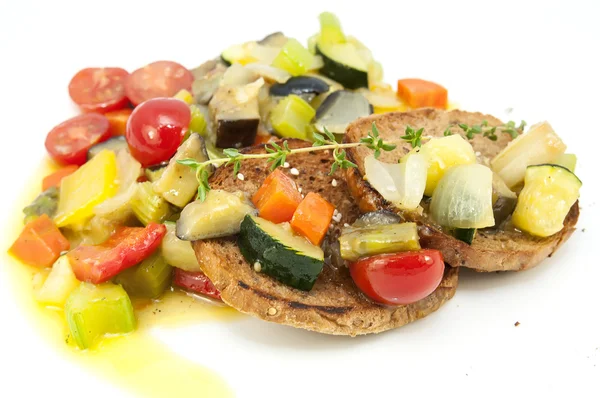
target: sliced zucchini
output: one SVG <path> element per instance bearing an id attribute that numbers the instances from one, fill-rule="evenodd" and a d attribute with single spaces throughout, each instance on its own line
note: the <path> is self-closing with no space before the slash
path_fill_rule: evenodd
<path id="1" fill-rule="evenodd" d="M 362 257 L 388 253 L 394 253 L 402 251 L 419 250 L 421 247 L 419 243 L 419 237 L 416 223 L 395 223 L 397 224 L 377 225 L 373 225 L 357 228 L 353 227 L 345 229 L 339 239 L 342 259 L 349 261 L 355 261 Z"/>
<path id="2" fill-rule="evenodd" d="M 186 271 L 193 272 L 201 271 L 197 258 L 190 242 L 179 239 L 176 235 L 176 224 L 173 222 L 166 222 L 164 223 L 167 228 L 167 232 L 162 241 L 161 246 L 161 252 L 167 263 L 172 266 Z"/>
<path id="3" fill-rule="evenodd" d="M 324 254 L 321 248 L 313 245 L 304 238 L 294 235 L 288 224 L 276 224 L 258 217 L 247 215 L 242 222 L 238 243 L 241 252 L 251 266 L 287 285 L 305 291 L 310 291 L 322 271 L 324 263 Z"/>
<path id="4" fill-rule="evenodd" d="M 498 174 L 493 173 L 492 186 L 492 200 L 495 223 L 495 227 L 499 227 L 505 220 L 511 216 L 517 204 L 517 195 L 512 191 L 511 191 Z"/>
<path id="5" fill-rule="evenodd" d="M 177 238 L 187 241 L 192 241 L 229 236 L 239 232 L 241 222 L 247 214 L 257 214 L 257 210 L 252 205 L 244 193 L 240 192 L 233 193 L 222 190 L 210 190 L 207 195 L 204 201 L 196 201 L 189 204 L 184 208 L 177 223 Z"/>
<path id="6" fill-rule="evenodd" d="M 360 94 L 344 90 L 332 92 L 321 104 L 316 111 L 314 127 L 320 132 L 323 133 L 325 129 L 335 134 L 344 134 L 347 126 L 358 118 L 370 115 L 373 111 L 371 106 L 365 97 Z"/>
<path id="7" fill-rule="evenodd" d="M 474 228 L 468 228 L 464 229 L 458 228 L 451 231 L 453 236 L 457 239 L 462 241 L 470 245 L 471 245 L 474 238 L 477 230 Z"/>
<path id="8" fill-rule="evenodd" d="M 45 191 L 38 195 L 33 202 L 24 208 L 23 212 L 25 216 L 24 221 L 26 223 L 44 214 L 48 215 L 48 217 L 53 218 L 58 208 L 59 196 L 59 188 L 55 187 L 50 187 Z"/>
<path id="9" fill-rule="evenodd" d="M 316 50 L 318 55 L 322 56 L 324 65 L 318 72 L 340 83 L 345 87 L 349 89 L 356 89 L 369 86 L 368 73 L 369 65 L 365 63 L 356 47 L 351 43 L 346 43 L 342 44 L 333 44 L 325 46 L 317 44 Z"/>
<path id="10" fill-rule="evenodd" d="M 89 160 L 105 149 L 110 150 L 116 153 L 122 149 L 129 151 L 128 145 L 125 136 L 115 136 L 103 142 L 97 144 L 93 146 L 88 150 L 87 155 L 87 159 Z"/>
<path id="11" fill-rule="evenodd" d="M 209 160 L 204 143 L 203 138 L 194 133 L 181 145 L 161 176 L 154 184 L 154 191 L 161 195 L 167 201 L 180 208 L 182 208 L 192 200 L 198 189 L 198 182 L 196 176 L 195 170 L 187 166 L 177 163 L 178 160 L 191 159 L 200 162 Z"/>
<path id="12" fill-rule="evenodd" d="M 172 274 L 172 268 L 165 260 L 159 251 L 156 252 L 136 266 L 127 269 L 118 274 L 115 279 L 115 283 L 120 284 L 130 296 L 156 299 L 170 286 Z"/>
<path id="13" fill-rule="evenodd" d="M 554 234 L 562 230 L 564 221 L 572 206 L 577 201 L 582 183 L 573 173 L 566 168 L 556 165 L 543 164 L 528 167 L 524 178 L 525 184 L 519 195 L 517 205 L 512 217 L 513 224 L 518 228 L 535 236 L 546 237 Z"/>
<path id="14" fill-rule="evenodd" d="M 156 193 L 151 182 L 144 182 L 136 184 L 136 191 L 133 196 L 130 203 L 133 212 L 140 222 L 141 222 L 145 225 L 152 223 L 160 223 L 168 217 L 170 210 L 169 206 L 163 197 Z"/>
<path id="15" fill-rule="evenodd" d="M 577 162 L 577 156 L 574 154 L 568 154 L 564 153 L 566 154 L 562 154 L 555 159 L 552 163 L 566 168 L 570 171 L 574 173 L 575 171 L 576 166 Z"/>

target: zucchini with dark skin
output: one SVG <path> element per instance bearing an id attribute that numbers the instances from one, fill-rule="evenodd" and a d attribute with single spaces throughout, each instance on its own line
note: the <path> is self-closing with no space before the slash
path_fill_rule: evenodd
<path id="1" fill-rule="evenodd" d="M 87 159 L 89 160 L 99 153 L 105 149 L 110 150 L 116 153 L 121 149 L 129 151 L 129 148 L 125 138 L 125 136 L 115 136 L 93 146 L 89 149 L 87 155 Z"/>
<path id="2" fill-rule="evenodd" d="M 314 127 L 320 132 L 323 133 L 325 129 L 335 134 L 343 134 L 347 126 L 358 118 L 369 116 L 373 111 L 372 107 L 364 96 L 358 93 L 343 90 L 332 92 L 324 101 L 323 101 L 316 112 Z"/>
<path id="3" fill-rule="evenodd" d="M 468 228 L 462 229 L 463 228 L 458 228 L 451 231 L 452 235 L 457 239 L 462 241 L 470 245 L 471 245 L 474 238 L 477 230 L 474 228 Z"/>
<path id="4" fill-rule="evenodd" d="M 416 223 L 396 223 L 398 224 L 374 225 L 359 227 L 352 227 L 344 229 L 339 239 L 340 243 L 341 255 L 344 260 L 355 261 L 361 258 L 379 254 L 394 253 L 402 251 L 418 250 L 421 248 Z"/>
<path id="5" fill-rule="evenodd" d="M 324 66 L 318 71 L 323 75 L 332 79 L 340 83 L 345 87 L 349 89 L 357 89 L 363 87 L 368 87 L 368 71 L 362 66 L 355 66 L 345 59 L 344 53 L 352 50 L 351 43 L 340 45 L 327 47 L 317 44 L 315 52 L 323 58 Z"/>
<path id="6" fill-rule="evenodd" d="M 238 239 L 238 243 L 241 253 L 251 266 L 258 272 L 264 273 L 289 286 L 306 291 L 310 291 L 322 271 L 324 264 L 324 254 L 322 249 L 312 244 L 305 239 L 294 234 L 288 224 L 275 224 L 259 217 L 249 215 L 244 218 Z"/>

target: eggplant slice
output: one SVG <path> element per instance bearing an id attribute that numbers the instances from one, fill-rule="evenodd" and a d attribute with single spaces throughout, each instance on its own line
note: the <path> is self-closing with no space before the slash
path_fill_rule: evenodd
<path id="1" fill-rule="evenodd" d="M 319 132 L 323 133 L 325 129 L 334 134 L 343 134 L 349 124 L 359 118 L 368 116 L 373 113 L 373 109 L 367 100 L 363 95 L 349 91 L 342 90 L 340 91 L 335 91 L 326 98 L 316 111 L 315 126 Z"/>

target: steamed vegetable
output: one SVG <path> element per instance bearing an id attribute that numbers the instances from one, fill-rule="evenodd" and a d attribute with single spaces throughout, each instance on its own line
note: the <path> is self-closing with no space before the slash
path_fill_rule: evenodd
<path id="1" fill-rule="evenodd" d="M 128 145 L 125 137 L 121 135 L 122 136 L 116 136 L 95 145 L 90 148 L 87 153 L 87 158 L 88 160 L 92 158 L 102 151 L 105 150 L 109 150 L 115 152 L 115 155 L 118 151 L 123 150 L 128 151 Z"/>
<path id="2" fill-rule="evenodd" d="M 210 60 L 200 66 L 192 71 L 195 75 L 195 79 L 192 85 L 192 93 L 196 102 L 201 105 L 207 105 L 219 87 L 224 74 L 227 69 L 224 63 L 214 60 Z"/>
<path id="3" fill-rule="evenodd" d="M 310 105 L 297 95 L 289 95 L 282 100 L 275 106 L 271 112 L 270 119 L 271 124 L 277 133 L 283 137 L 290 138 L 308 139 L 308 129 L 311 121 L 315 115 L 315 111 Z"/>
<path id="4" fill-rule="evenodd" d="M 191 118 L 189 128 L 189 133 L 196 133 L 202 136 L 206 136 L 206 131 L 207 123 L 203 113 L 199 106 L 195 105 L 190 105 Z"/>
<path id="5" fill-rule="evenodd" d="M 189 91 L 185 89 L 182 89 L 176 93 L 173 97 L 182 101 L 189 105 L 190 105 L 194 103 L 194 99 L 193 95 Z"/>
<path id="6" fill-rule="evenodd" d="M 49 188 L 36 197 L 34 201 L 23 209 L 23 212 L 25 216 L 25 223 L 26 223 L 44 214 L 52 218 L 55 214 L 58 206 L 59 196 L 59 189 L 53 186 Z"/>
<path id="7" fill-rule="evenodd" d="M 315 128 L 320 132 L 324 132 L 325 129 L 335 134 L 344 134 L 347 126 L 358 118 L 367 116 L 371 114 L 372 110 L 371 106 L 365 97 L 357 93 L 343 90 L 331 93 L 321 104 L 316 111 L 315 120 Z"/>
<path id="8" fill-rule="evenodd" d="M 98 339 L 107 334 L 122 334 L 132 332 L 136 327 L 136 322 L 131 302 L 125 290 L 120 286 L 109 283 L 98 285 L 83 283 L 70 294 L 65 306 L 65 314 L 69 328 L 70 336 L 81 350 L 92 347 Z"/>
<path id="9" fill-rule="evenodd" d="M 295 211 L 303 199 L 294 181 L 278 168 L 267 177 L 260 188 L 252 197 L 252 201 L 258 210 L 260 217 L 275 223 L 287 222 L 291 220 Z"/>
<path id="10" fill-rule="evenodd" d="M 105 150 L 98 154 L 72 174 L 64 178 L 61 183 L 60 196 L 57 212 L 54 218 L 55 222 L 59 227 L 63 227 L 84 222 L 94 215 L 94 208 L 103 201 L 111 197 L 116 193 L 118 188 L 115 182 L 117 175 L 117 163 L 115 153 L 111 151 Z"/>
<path id="11" fill-rule="evenodd" d="M 55 172 L 45 177 L 42 182 L 42 191 L 45 191 L 53 187 L 60 188 L 60 184 L 62 179 L 70 175 L 78 169 L 78 165 L 70 165 L 61 168 Z"/>
<path id="12" fill-rule="evenodd" d="M 398 91 L 398 95 L 409 107 L 414 108 L 433 107 L 435 108 L 446 109 L 448 104 L 448 97 L 447 90 L 442 86 L 436 83 L 420 79 L 402 79 L 397 82 Z"/>
<path id="13" fill-rule="evenodd" d="M 362 214 L 355 222 L 354 222 L 352 226 L 357 228 L 371 226 L 375 226 L 402 223 L 402 218 L 395 213 L 388 210 L 378 210 Z"/>
<path id="14" fill-rule="evenodd" d="M 420 249 L 419 238 L 416 223 L 402 223 L 400 224 L 374 225 L 359 227 L 351 227 L 345 229 L 339 239 L 340 243 L 341 256 L 344 260 L 355 261 L 362 257 L 372 256 L 373 255 Z"/>
<path id="15" fill-rule="evenodd" d="M 270 94 L 274 96 L 282 96 L 284 97 L 292 94 L 296 95 L 311 94 L 321 94 L 329 91 L 330 87 L 323 79 L 311 76 L 296 76 L 298 77 L 293 77 L 280 84 L 275 84 L 270 87 Z"/>
<path id="16" fill-rule="evenodd" d="M 105 115 L 109 122 L 109 131 L 112 136 L 121 136 L 125 135 L 127 122 L 133 110 L 129 108 L 125 108 L 120 110 L 108 112 Z"/>
<path id="17" fill-rule="evenodd" d="M 335 210 L 334 206 L 317 193 L 309 192 L 297 207 L 290 222 L 290 226 L 296 233 L 305 237 L 314 245 L 320 246 L 327 232 Z"/>
<path id="18" fill-rule="evenodd" d="M 179 148 L 160 177 L 154 184 L 154 191 L 161 195 L 167 201 L 181 208 L 188 204 L 197 192 L 198 184 L 194 169 L 177 163 L 178 160 L 191 159 L 201 162 L 209 160 L 204 143 L 204 139 L 197 134 L 192 134 Z"/>
<path id="19" fill-rule="evenodd" d="M 331 44 L 337 44 L 346 42 L 346 37 L 343 32 L 340 21 L 335 14 L 328 12 L 324 12 L 319 15 L 320 29 L 318 38 L 318 42 L 324 45 Z"/>
<path id="20" fill-rule="evenodd" d="M 310 291 L 323 268 L 324 262 L 324 254 L 321 248 L 310 243 L 303 237 L 295 236 L 288 224 L 275 224 L 262 218 L 247 215 L 242 222 L 238 243 L 241 253 L 251 266 L 258 272 L 264 273 L 291 287 L 306 291 Z"/>
<path id="21" fill-rule="evenodd" d="M 144 182 L 136 184 L 135 191 L 130 201 L 131 208 L 138 219 L 142 224 L 147 225 L 151 223 L 160 223 L 168 217 L 170 210 L 168 203 L 153 189 L 153 184 L 149 182 Z"/>
<path id="22" fill-rule="evenodd" d="M 505 221 L 513 212 L 517 203 L 517 195 L 507 187 L 503 180 L 495 173 L 493 173 L 492 188 L 492 199 L 495 223 L 495 227 L 499 227 L 501 223 Z"/>
<path id="23" fill-rule="evenodd" d="M 289 39 L 281 49 L 279 53 L 273 61 L 272 66 L 282 69 L 288 72 L 293 76 L 301 75 L 307 72 L 310 68 L 313 61 L 313 55 L 295 39 Z"/>
<path id="24" fill-rule="evenodd" d="M 375 114 L 397 111 L 405 111 L 409 108 L 404 103 L 399 100 L 395 92 L 391 88 L 385 89 L 379 88 L 375 90 L 367 90 L 365 87 L 356 91 L 365 97 L 372 106 Z"/>
<path id="25" fill-rule="evenodd" d="M 566 168 L 574 174 L 575 170 L 577 162 L 577 156 L 574 154 L 566 154 L 566 153 L 558 156 L 552 163 Z"/>
<path id="26" fill-rule="evenodd" d="M 123 287 L 128 294 L 135 297 L 154 298 L 158 298 L 170 285 L 172 273 L 172 267 L 168 265 L 158 249 L 154 254 L 144 260 L 139 264 L 124 271 L 117 275 L 115 282 Z"/>
<path id="27" fill-rule="evenodd" d="M 47 215 L 43 214 L 41 216 L 27 223 L 19 236 L 9 249 L 10 253 L 24 263 L 30 265 L 42 268 L 51 266 L 59 257 L 61 253 L 69 249 L 70 245 L 69 241 L 65 238 L 57 227 Z"/>
<path id="28" fill-rule="evenodd" d="M 552 128 L 548 122 L 543 122 L 532 126 L 527 133 L 520 136 L 510 143 L 491 161 L 491 168 L 495 172 L 504 180 L 508 187 L 513 188 L 523 180 L 528 166 L 538 164 L 547 163 L 551 163 L 559 156 L 564 153 L 566 146 Z"/>
<path id="29" fill-rule="evenodd" d="M 248 200 L 244 194 L 240 192 L 233 193 L 222 190 L 209 190 L 204 201 L 196 201 L 189 204 L 184 208 L 177 223 L 177 238 L 187 241 L 191 241 L 228 236 L 233 235 L 239 232 L 241 222 L 247 214 L 256 214 L 256 210 Z"/>
<path id="30" fill-rule="evenodd" d="M 272 66 L 259 63 L 251 63 L 253 64 L 246 65 L 245 69 L 250 71 L 263 78 L 266 82 L 271 83 L 284 83 L 290 79 L 292 75 L 286 71 L 282 69 L 278 68 Z"/>
<path id="31" fill-rule="evenodd" d="M 201 270 L 194 251 L 190 242 L 179 239 L 176 234 L 176 224 L 172 222 L 166 222 L 165 225 L 167 229 L 167 232 L 161 243 L 161 251 L 166 263 L 172 266 L 187 271 L 196 272 Z"/>
<path id="32" fill-rule="evenodd" d="M 572 206 L 577 201 L 582 183 L 574 174 L 564 167 L 555 165 L 537 165 L 528 167 L 525 176 L 525 184 L 518 198 L 518 202 L 512 217 L 513 224 L 518 228 L 535 236 L 546 237 L 554 234 L 562 230 L 564 221 Z"/>
<path id="33" fill-rule="evenodd" d="M 476 163 L 476 157 L 473 149 L 470 143 L 458 135 L 445 136 L 447 137 L 435 138 L 430 140 L 422 146 L 420 153 L 426 156 L 428 161 L 427 180 L 425 191 L 425 195 L 432 196 L 433 193 L 440 180 L 448 169 L 453 166 Z"/>
<path id="34" fill-rule="evenodd" d="M 422 199 L 427 179 L 427 160 L 424 155 L 417 153 L 410 153 L 404 157 L 400 163 L 391 164 L 382 162 L 378 160 L 372 155 L 365 158 L 364 164 L 366 177 L 372 187 L 380 193 L 384 198 L 398 207 L 410 210 L 416 209 L 419 205 Z"/>
<path id="35" fill-rule="evenodd" d="M 63 308 L 70 293 L 79 286 L 80 282 L 76 277 L 66 256 L 61 256 L 53 265 L 48 275 L 44 279 L 39 273 L 34 280 L 34 296 L 37 301 L 44 304 Z"/>
<path id="36" fill-rule="evenodd" d="M 79 280 L 98 284 L 107 281 L 126 269 L 132 267 L 151 255 L 160 245 L 163 237 L 166 233 L 166 226 L 159 224 L 150 224 L 144 228 L 136 227 L 120 227 L 107 241 L 97 245 L 81 245 L 70 251 L 67 255 L 75 274 Z"/>
<path id="37" fill-rule="evenodd" d="M 478 164 L 468 164 L 455 166 L 447 170 L 434 192 L 430 204 L 430 214 L 435 221 L 442 226 L 450 228 L 483 228 L 495 225 L 492 204 L 492 171 L 485 166 Z"/>
<path id="38" fill-rule="evenodd" d="M 368 71 L 369 65 L 361 56 L 360 52 L 353 43 L 325 44 L 321 43 L 317 43 L 316 50 L 316 54 L 322 56 L 324 65 L 319 71 L 323 75 L 332 79 L 340 83 L 348 89 L 357 89 L 363 87 L 368 87 Z"/>

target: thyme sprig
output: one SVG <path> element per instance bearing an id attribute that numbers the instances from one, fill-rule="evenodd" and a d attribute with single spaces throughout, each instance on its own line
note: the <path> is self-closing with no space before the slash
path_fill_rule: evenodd
<path id="1" fill-rule="evenodd" d="M 496 141 L 498 140 L 497 129 L 504 133 L 510 134 L 513 139 L 517 137 L 524 129 L 527 124 L 522 120 L 518 127 L 514 121 L 510 121 L 505 124 L 498 126 L 490 126 L 487 120 L 483 120 L 481 124 L 475 124 L 470 126 L 464 123 L 457 124 L 464 132 L 467 139 L 473 139 L 475 135 L 481 134 L 491 140 Z M 444 132 L 444 136 L 452 135 L 451 129 L 452 125 L 449 125 Z"/>

